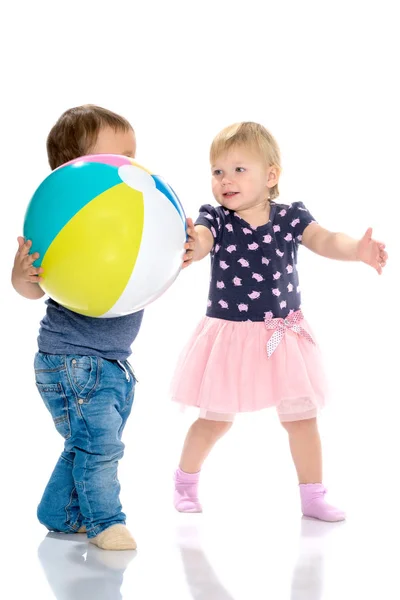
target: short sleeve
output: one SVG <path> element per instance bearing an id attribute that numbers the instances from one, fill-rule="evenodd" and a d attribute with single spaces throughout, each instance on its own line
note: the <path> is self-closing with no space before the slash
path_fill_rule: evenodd
<path id="1" fill-rule="evenodd" d="M 315 218 L 312 215 L 302 202 L 297 202 L 292 204 L 288 212 L 289 225 L 289 229 L 293 237 L 297 243 L 301 243 L 304 230 L 312 223 L 316 222 Z"/>
<path id="2" fill-rule="evenodd" d="M 207 227 L 211 232 L 213 236 L 214 240 L 214 246 L 220 237 L 221 227 L 221 218 L 218 214 L 217 209 L 210 205 L 206 204 L 201 206 L 199 211 L 199 215 L 194 225 L 201 225 Z"/>

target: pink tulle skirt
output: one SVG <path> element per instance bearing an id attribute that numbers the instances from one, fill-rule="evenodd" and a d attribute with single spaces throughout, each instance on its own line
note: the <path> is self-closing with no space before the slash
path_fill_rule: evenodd
<path id="1" fill-rule="evenodd" d="M 182 405 L 200 408 L 200 417 L 215 420 L 232 420 L 236 414 L 257 411 L 270 407 L 276 407 L 281 421 L 293 421 L 314 418 L 320 408 L 324 407 L 327 393 L 327 386 L 319 347 L 316 343 L 313 332 L 299 310 L 287 319 L 273 319 L 263 322 L 242 321 L 238 322 L 206 317 L 202 319 L 181 355 L 172 381 L 171 390 L 172 399 Z"/>

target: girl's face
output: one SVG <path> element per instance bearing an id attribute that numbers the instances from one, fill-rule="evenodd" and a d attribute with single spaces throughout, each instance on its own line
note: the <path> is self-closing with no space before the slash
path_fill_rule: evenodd
<path id="1" fill-rule="evenodd" d="M 257 153 L 244 147 L 235 147 L 220 155 L 212 166 L 212 191 L 217 202 L 228 209 L 238 211 L 250 209 L 267 201 L 270 195 L 270 189 L 278 183 L 278 172 L 276 168 L 268 166 Z"/>

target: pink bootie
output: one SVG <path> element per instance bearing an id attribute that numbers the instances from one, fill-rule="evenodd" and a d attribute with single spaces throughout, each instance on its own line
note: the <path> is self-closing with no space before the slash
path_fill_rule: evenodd
<path id="1" fill-rule="evenodd" d="M 179 468 L 178 468 L 175 473 L 174 481 L 175 479 L 174 506 L 179 512 L 194 513 L 202 512 L 202 507 L 198 498 L 198 487 L 200 472 L 192 474 L 186 473 Z"/>
<path id="2" fill-rule="evenodd" d="M 344 512 L 335 507 L 328 504 L 325 500 L 326 488 L 321 484 L 300 484 L 300 490 L 302 511 L 304 516 L 330 522 L 335 522 L 345 520 L 346 516 Z"/>

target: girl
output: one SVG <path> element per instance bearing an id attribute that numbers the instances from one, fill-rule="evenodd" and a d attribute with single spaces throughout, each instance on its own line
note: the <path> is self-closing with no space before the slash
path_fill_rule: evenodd
<path id="1" fill-rule="evenodd" d="M 202 512 L 198 491 L 199 474 L 204 461 L 215 444 L 230 428 L 236 413 L 254 411 L 275 405 L 283 427 L 288 431 L 290 448 L 299 479 L 302 511 L 305 516 L 328 521 L 340 521 L 346 517 L 342 511 L 325 502 L 326 491 L 322 483 L 322 454 L 316 416 L 325 403 L 326 389 L 320 354 L 314 335 L 302 312 L 297 267 L 297 254 L 300 243 L 318 254 L 332 259 L 362 261 L 381 273 L 387 258 L 384 244 L 374 241 L 370 228 L 359 242 L 341 233 L 333 233 L 319 226 L 301 201 L 288 206 L 277 203 L 281 160 L 278 145 L 270 133 L 260 124 L 245 122 L 228 127 L 218 134 L 211 145 L 212 188 L 218 207 L 203 204 L 195 226 L 193 260 L 198 261 L 211 254 L 211 282 L 207 311 L 180 359 L 172 384 L 173 399 L 181 404 L 200 407 L 200 417 L 190 428 L 185 441 L 180 463 L 175 475 L 175 508 L 182 512 Z"/>

